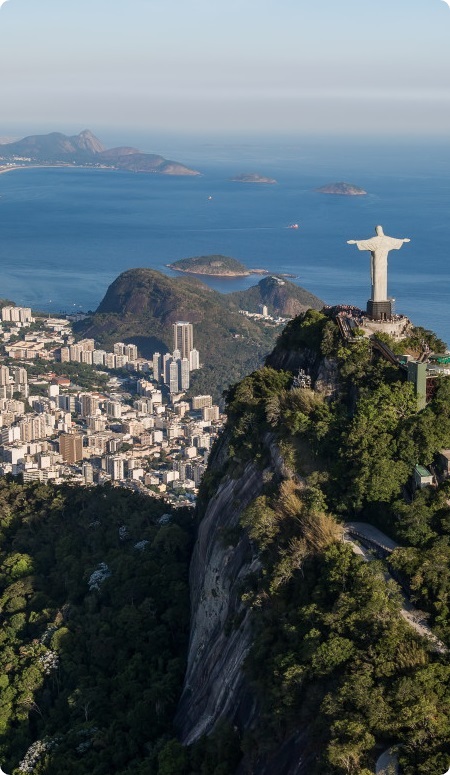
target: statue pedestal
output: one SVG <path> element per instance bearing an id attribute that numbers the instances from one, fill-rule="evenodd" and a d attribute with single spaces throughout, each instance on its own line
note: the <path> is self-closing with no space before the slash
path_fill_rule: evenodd
<path id="1" fill-rule="evenodd" d="M 384 320 L 390 320 L 392 317 L 392 305 L 391 301 L 378 301 L 368 300 L 367 305 L 367 313 L 369 317 L 373 320 L 383 321 Z"/>

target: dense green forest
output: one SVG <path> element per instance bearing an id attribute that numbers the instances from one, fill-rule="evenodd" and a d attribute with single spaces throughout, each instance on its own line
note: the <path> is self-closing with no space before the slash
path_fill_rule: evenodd
<path id="1" fill-rule="evenodd" d="M 440 654 L 400 616 L 401 598 L 398 585 L 388 577 L 384 561 L 363 562 L 341 539 L 344 521 L 356 519 L 378 525 L 402 545 L 391 555 L 389 568 L 396 570 L 415 603 L 430 613 L 430 624 L 446 645 L 450 647 L 450 488 L 448 483 L 413 494 L 409 484 L 415 463 L 431 464 L 440 448 L 450 446 L 450 378 L 441 379 L 434 399 L 419 413 L 412 386 L 405 381 L 402 373 L 374 354 L 367 339 L 348 346 L 341 345 L 334 322 L 322 313 L 311 311 L 286 326 L 277 346 L 278 354 L 308 351 L 312 372 L 326 355 L 338 364 L 339 384 L 331 402 L 315 391 L 292 387 L 292 373 L 265 366 L 228 391 L 228 456 L 220 475 L 238 477 L 250 461 L 268 470 L 268 436 L 276 440 L 290 474 L 286 477 L 267 476 L 265 490 L 243 513 L 240 530 L 248 532 L 260 557 L 263 571 L 249 579 L 242 597 L 254 611 L 255 639 L 245 669 L 262 707 L 258 725 L 241 740 L 241 750 L 250 762 L 263 759 L 297 729 L 309 729 L 310 772 L 331 775 L 373 773 L 376 758 L 392 744 L 399 744 L 399 757 L 403 775 L 423 775 L 446 770 L 450 754 L 450 667 L 447 654 Z M 218 480 L 205 478 L 203 497 L 206 501 Z"/>
<path id="2" fill-rule="evenodd" d="M 0 761 L 7 773 L 44 773 L 51 775 L 157 772 L 159 752 L 173 734 L 172 721 L 182 681 L 189 626 L 189 599 L 187 573 L 192 541 L 192 516 L 183 513 L 167 514 L 163 503 L 116 488 L 78 488 L 19 483 L 0 479 L 0 604 L 1 608 L 0 655 Z"/>

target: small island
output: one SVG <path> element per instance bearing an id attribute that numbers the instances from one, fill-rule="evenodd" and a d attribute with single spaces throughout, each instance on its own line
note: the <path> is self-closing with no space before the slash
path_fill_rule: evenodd
<path id="1" fill-rule="evenodd" d="M 221 255 L 208 255 L 181 259 L 171 264 L 167 265 L 171 270 L 193 274 L 213 276 L 232 277 L 243 277 L 252 274 L 266 274 L 268 270 L 262 269 L 249 269 L 243 264 L 234 258 Z"/>
<path id="2" fill-rule="evenodd" d="M 248 183 L 259 184 L 276 184 L 278 180 L 255 173 L 241 173 L 229 179 L 233 182 Z"/>
<path id="3" fill-rule="evenodd" d="M 318 193 L 339 195 L 348 196 L 355 196 L 366 195 L 367 193 L 365 190 L 355 185 L 344 182 L 339 182 L 335 183 L 329 184 L 317 189 Z"/>

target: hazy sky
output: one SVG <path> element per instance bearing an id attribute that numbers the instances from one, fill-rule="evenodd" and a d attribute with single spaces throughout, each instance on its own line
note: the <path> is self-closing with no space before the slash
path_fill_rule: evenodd
<path id="1" fill-rule="evenodd" d="M 56 128 L 73 134 L 86 126 L 95 130 L 107 126 L 137 130 L 195 132 L 237 131 L 348 133 L 450 133 L 450 8 L 440 0 L 208 0 L 9 0 L 0 10 L 0 136 L 23 127 L 33 131 Z"/>

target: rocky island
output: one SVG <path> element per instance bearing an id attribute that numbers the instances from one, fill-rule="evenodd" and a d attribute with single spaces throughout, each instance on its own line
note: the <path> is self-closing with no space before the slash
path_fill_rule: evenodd
<path id="1" fill-rule="evenodd" d="M 263 269 L 248 269 L 245 265 L 233 258 L 221 255 L 208 255 L 181 259 L 171 264 L 167 265 L 171 270 L 193 274 L 212 276 L 235 277 L 248 276 L 251 274 L 267 274 L 267 270 Z"/>
<path id="2" fill-rule="evenodd" d="M 336 183 L 328 184 L 317 189 L 318 193 L 351 196 L 355 196 L 366 195 L 367 193 L 365 190 L 355 185 L 344 182 L 338 182 Z"/>
<path id="3" fill-rule="evenodd" d="M 32 135 L 17 141 L 2 144 L 0 152 L 0 164 L 5 171 L 19 167 L 36 166 L 73 166 L 108 169 L 167 175 L 186 176 L 197 176 L 201 173 L 174 160 L 168 160 L 157 154 L 144 153 L 133 147 L 121 146 L 106 150 L 102 144 L 88 129 L 76 135 L 69 136 L 56 132 L 44 135 Z"/>
<path id="4" fill-rule="evenodd" d="M 260 175 L 256 173 L 241 173 L 229 179 L 233 182 L 247 183 L 260 184 L 276 184 L 277 180 L 272 178 Z"/>

